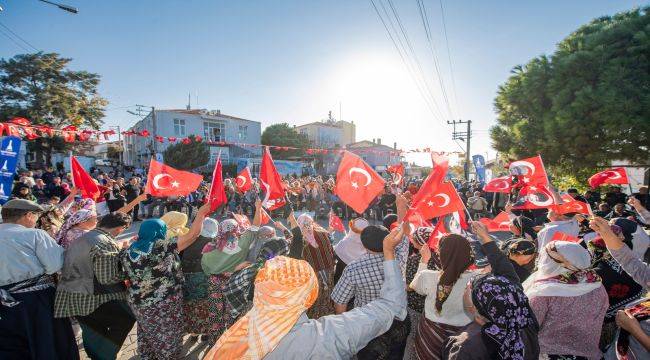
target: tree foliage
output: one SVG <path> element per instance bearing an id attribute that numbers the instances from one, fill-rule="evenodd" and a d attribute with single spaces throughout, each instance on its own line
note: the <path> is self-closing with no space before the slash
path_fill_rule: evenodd
<path id="1" fill-rule="evenodd" d="M 649 160 L 650 95 L 650 8 L 643 8 L 596 19 L 580 28 L 559 43 L 555 52 L 550 56 L 541 56 L 533 59 L 524 66 L 516 66 L 508 80 L 499 87 L 495 103 L 498 124 L 491 129 L 492 145 L 499 151 L 518 158 L 542 154 L 545 162 L 555 168 L 574 172 L 583 180 L 597 165 L 606 165 L 615 160 L 628 160 L 638 163 L 645 163 Z"/>
<path id="2" fill-rule="evenodd" d="M 50 126 L 58 129 L 70 125 L 87 128 L 98 129 L 101 125 L 107 100 L 98 95 L 97 88 L 101 79 L 99 75 L 85 71 L 78 71 L 67 69 L 71 59 L 60 57 L 58 53 L 39 53 L 17 55 L 10 59 L 0 59 L 0 122 L 15 117 L 24 117 L 30 120 L 33 124 Z M 30 147 L 40 155 L 44 153 L 49 160 L 52 150 L 65 150 L 65 144 L 59 139 L 45 139 L 41 138 L 31 143 Z M 37 161 L 42 160 L 41 156 L 37 156 Z"/>
<path id="3" fill-rule="evenodd" d="M 180 142 L 169 146 L 163 153 L 164 163 L 174 168 L 182 170 L 192 170 L 207 164 L 210 158 L 209 146 L 204 142 L 198 142 L 194 141 L 194 135 L 190 135 L 189 137 L 192 141 L 187 144 Z"/>
<path id="4" fill-rule="evenodd" d="M 295 147 L 302 150 L 291 150 L 285 151 L 272 149 L 271 152 L 274 159 L 285 159 L 290 157 L 303 155 L 305 149 L 309 147 L 309 141 L 306 135 L 298 133 L 293 127 L 286 123 L 281 123 L 266 127 L 262 134 L 261 141 L 262 145 L 267 145 L 287 147 Z"/>

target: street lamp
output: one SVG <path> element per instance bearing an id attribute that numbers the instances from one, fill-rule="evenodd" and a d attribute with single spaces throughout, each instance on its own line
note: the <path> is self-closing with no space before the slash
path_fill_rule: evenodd
<path id="1" fill-rule="evenodd" d="M 71 13 L 76 14 L 78 13 L 78 9 L 74 7 L 67 5 L 53 2 L 45 0 L 39 0 L 39 1 L 52 5 L 57 6 L 58 8 Z"/>

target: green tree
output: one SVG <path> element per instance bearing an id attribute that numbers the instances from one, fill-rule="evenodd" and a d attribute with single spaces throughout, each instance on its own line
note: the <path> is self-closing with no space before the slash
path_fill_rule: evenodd
<path id="1" fill-rule="evenodd" d="M 555 52 L 550 56 L 541 56 L 533 59 L 524 66 L 516 66 L 508 80 L 499 87 L 495 103 L 498 124 L 491 129 L 492 144 L 497 150 L 516 158 L 540 154 L 553 173 L 572 172 L 581 182 L 600 165 L 606 165 L 614 160 L 628 160 L 638 163 L 647 163 L 650 144 L 650 15 L 648 7 L 599 18 L 581 27 L 559 43 Z"/>
<path id="2" fill-rule="evenodd" d="M 267 145 L 287 147 L 295 147 L 300 149 L 285 151 L 272 149 L 271 152 L 274 159 L 286 159 L 291 157 L 304 155 L 304 149 L 309 148 L 309 141 L 306 135 L 298 133 L 293 127 L 286 123 L 281 123 L 266 127 L 262 134 L 261 141 L 262 145 Z"/>
<path id="3" fill-rule="evenodd" d="M 164 151 L 163 155 L 165 164 L 177 169 L 184 170 L 192 170 L 198 168 L 207 164 L 209 160 L 210 156 L 209 146 L 204 142 L 198 142 L 194 141 L 194 135 L 190 135 L 189 137 L 192 141 L 187 144 L 181 142 L 171 145 Z"/>
<path id="4" fill-rule="evenodd" d="M 69 125 L 86 128 L 98 129 L 101 125 L 107 100 L 99 96 L 97 90 L 100 80 L 100 75 L 83 71 L 75 71 L 67 68 L 72 59 L 60 57 L 57 53 L 39 53 L 17 55 L 10 59 L 0 59 L 0 121 L 5 121 L 16 116 L 28 118 L 33 124 L 50 126 L 59 129 Z M 50 163 L 52 150 L 64 150 L 67 146 L 60 138 L 55 139 L 40 138 L 30 143 L 30 148 L 35 151 L 38 164 Z"/>

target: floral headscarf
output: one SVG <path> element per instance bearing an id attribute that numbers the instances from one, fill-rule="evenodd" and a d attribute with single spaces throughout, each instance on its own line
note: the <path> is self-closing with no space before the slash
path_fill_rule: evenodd
<path id="1" fill-rule="evenodd" d="M 421 246 L 427 244 L 434 230 L 432 227 L 418 227 L 415 231 L 413 235 L 413 239 Z"/>
<path id="2" fill-rule="evenodd" d="M 523 360 L 525 347 L 520 334 L 521 330 L 529 326 L 539 327 L 528 302 L 528 299 L 519 285 L 513 283 L 503 276 L 493 275 L 488 275 L 473 279 L 471 286 L 472 290 L 471 296 L 473 304 L 479 314 L 488 321 L 482 327 L 481 333 L 486 346 L 498 355 L 500 359 L 510 359 Z"/>
<path id="3" fill-rule="evenodd" d="M 297 218 L 297 222 L 303 236 L 307 243 L 313 247 L 317 248 L 318 246 L 315 239 L 314 230 L 314 222 L 311 216 L 307 214 L 302 214 Z"/>
<path id="4" fill-rule="evenodd" d="M 66 248 L 74 241 L 87 232 L 86 230 L 82 230 L 74 231 L 74 227 L 79 224 L 89 220 L 94 217 L 97 217 L 97 214 L 93 211 L 84 209 L 76 212 L 66 220 L 57 235 L 56 238 L 57 243 L 63 247 Z"/>
<path id="5" fill-rule="evenodd" d="M 228 252 L 231 248 L 233 251 L 238 248 L 238 238 L 241 234 L 241 228 L 235 219 L 226 219 L 220 223 L 217 237 L 211 242 L 206 244 L 202 250 L 204 254 L 212 251 L 216 249 L 223 252 Z"/>
<path id="6" fill-rule="evenodd" d="M 96 212 L 96 204 L 94 200 L 89 198 L 82 198 L 75 200 L 74 206 L 77 211 L 80 210 L 88 210 Z"/>

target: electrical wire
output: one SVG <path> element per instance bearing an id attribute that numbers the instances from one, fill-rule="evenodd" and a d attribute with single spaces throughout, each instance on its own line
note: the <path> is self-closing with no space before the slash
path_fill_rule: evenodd
<path id="1" fill-rule="evenodd" d="M 17 46 L 27 52 L 30 52 L 30 50 L 24 46 L 12 37 L 7 33 L 0 29 L 0 34 L 2 34 L 4 35 L 12 42 Z"/>
<path id="2" fill-rule="evenodd" d="M 433 60 L 434 69 L 437 76 L 438 84 L 440 87 L 447 110 L 449 114 L 450 118 L 455 118 L 454 115 L 455 115 L 448 98 L 446 87 L 444 83 L 444 79 L 440 70 L 439 62 L 436 49 L 431 32 L 431 28 L 428 15 L 426 9 L 426 7 L 423 0 L 416 0 L 418 7 L 419 13 L 425 32 L 426 37 L 428 41 L 428 48 L 430 53 Z"/>
<path id="3" fill-rule="evenodd" d="M 441 0 L 439 0 L 440 7 L 441 11 L 442 22 L 444 35 L 446 44 L 450 72 L 452 83 L 452 87 L 456 108 L 460 111 L 461 106 L 457 95 L 455 78 L 452 64 L 450 48 L 447 32 L 446 23 L 443 4 Z"/>
<path id="4" fill-rule="evenodd" d="M 390 30 L 385 19 L 382 15 L 374 0 L 370 0 L 373 7 L 382 24 L 408 72 L 415 84 L 429 110 L 433 116 L 438 120 L 442 119 L 431 104 L 430 100 L 425 93 L 420 82 L 414 73 L 412 66 L 405 56 L 405 51 L 401 48 L 404 46 L 396 31 L 394 26 L 381 0 L 378 0 L 383 9 L 390 24 L 395 33 L 394 37 L 393 34 Z M 395 37 L 399 39 L 396 40 Z"/>
<path id="5" fill-rule="evenodd" d="M 38 52 L 40 50 L 27 41 L 19 35 L 13 31 L 8 27 L 2 23 L 0 21 L 0 26 L 1 26 L 8 31 L 15 37 L 20 40 L 24 43 Z"/>

